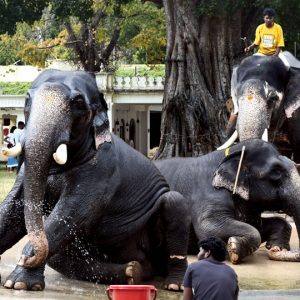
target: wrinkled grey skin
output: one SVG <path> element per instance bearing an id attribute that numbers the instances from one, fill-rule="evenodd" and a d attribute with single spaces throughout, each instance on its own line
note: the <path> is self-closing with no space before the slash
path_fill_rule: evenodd
<path id="1" fill-rule="evenodd" d="M 293 149 L 293 159 L 296 163 L 300 164 L 300 69 L 296 68 L 292 68 L 289 72 L 290 74 L 290 78 L 287 86 L 285 95 L 286 101 L 284 108 L 285 114 L 287 118 L 286 122 L 287 124 L 287 129 L 290 142 Z"/>
<path id="2" fill-rule="evenodd" d="M 262 218 L 261 213 L 266 211 L 283 212 L 294 218 L 298 232 L 300 232 L 300 178 L 294 163 L 284 156 L 280 155 L 274 146 L 259 139 L 242 142 L 226 150 L 215 151 L 209 154 L 196 158 L 176 158 L 154 161 L 156 165 L 167 180 L 173 190 L 180 192 L 189 202 L 193 228 L 198 241 L 211 236 L 218 236 L 228 243 L 228 249 L 230 258 L 233 263 L 238 263 L 257 249 L 262 242 L 266 242 L 266 247 L 275 251 L 285 249 L 290 250 L 289 241 L 292 227 L 282 218 Z M 280 251 L 278 260 L 299 261 L 299 252 Z M 245 150 L 237 186 L 236 194 L 232 194 L 243 145 Z"/>
<path id="3" fill-rule="evenodd" d="M 23 250 L 21 259 L 13 272 L 4 283 L 7 288 L 34 290 L 42 290 L 45 285 L 43 273 L 46 262 L 53 268 L 70 278 L 106 283 L 136 283 L 157 274 L 166 277 L 166 288 L 180 290 L 187 263 L 186 257 L 189 222 L 186 203 L 179 193 L 169 191 L 168 185 L 153 163 L 108 131 L 107 106 L 102 94 L 98 91 L 95 80 L 92 76 L 84 72 L 65 72 L 54 70 L 47 70 L 37 78 L 28 92 L 25 105 L 26 133 L 23 143 L 25 161 L 11 191 L 0 207 L 0 254 L 12 246 L 27 233 L 30 241 Z M 62 165 L 56 163 L 52 156 L 60 144 L 67 144 L 68 161 Z M 182 217 L 177 223 L 173 222 L 177 215 Z"/>
<path id="4" fill-rule="evenodd" d="M 254 55 L 244 59 L 239 66 L 234 69 L 231 82 L 233 100 L 238 103 L 238 117 L 236 127 L 240 141 L 252 138 L 262 138 L 265 129 L 269 129 L 269 140 L 277 145 L 282 152 L 287 155 L 294 153 L 293 160 L 300 163 L 299 151 L 300 143 L 297 134 L 288 123 L 300 123 L 299 114 L 299 106 L 293 103 L 300 102 L 294 99 L 300 95 L 299 87 L 295 83 L 299 78 L 295 80 L 295 73 L 293 68 L 288 69 L 278 57 L 274 56 L 258 56 Z M 292 60 L 293 56 L 289 53 L 285 52 L 289 61 L 295 64 L 296 59 Z"/>

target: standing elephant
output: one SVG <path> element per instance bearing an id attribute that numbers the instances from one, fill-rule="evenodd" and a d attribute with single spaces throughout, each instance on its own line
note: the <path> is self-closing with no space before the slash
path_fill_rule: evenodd
<path id="1" fill-rule="evenodd" d="M 198 241 L 213 236 L 217 236 L 227 242 L 230 259 L 232 263 L 238 263 L 257 249 L 262 242 L 266 242 L 270 258 L 278 260 L 300 261 L 299 251 L 284 251 L 290 249 L 289 243 L 291 232 L 291 226 L 286 220 L 278 217 L 264 218 L 260 214 L 266 211 L 282 211 L 294 218 L 299 237 L 300 229 L 300 178 L 294 163 L 284 156 L 280 155 L 273 145 L 259 139 L 250 139 L 225 150 L 218 151 L 196 158 L 173 158 L 154 162 L 167 180 L 172 190 L 180 192 L 189 202 L 192 224 Z M 234 187 L 238 171 L 238 166 L 242 155 L 243 157 L 236 188 Z"/>
<path id="2" fill-rule="evenodd" d="M 171 290 L 180 290 L 187 263 L 186 256 L 190 219 L 187 212 L 187 203 L 179 193 L 169 191 L 168 185 L 153 163 L 108 131 L 107 106 L 102 94 L 98 91 L 95 80 L 92 76 L 84 72 L 66 72 L 55 70 L 46 70 L 33 83 L 26 97 L 25 109 L 26 132 L 22 143 L 14 148 L 2 150 L 8 155 L 17 155 L 20 151 L 24 151 L 25 161 L 12 189 L 0 207 L 0 254 L 11 247 L 27 233 L 30 241 L 24 248 L 19 263 L 4 284 L 6 288 L 37 290 L 43 289 L 45 285 L 43 276 L 45 263 L 70 278 L 106 283 L 137 283 L 156 274 L 166 276 L 165 287 Z"/>
<path id="3" fill-rule="evenodd" d="M 265 140 L 269 140 L 278 146 L 282 153 L 288 155 L 293 155 L 294 161 L 300 163 L 300 138 L 299 134 L 300 128 L 300 111 L 299 106 L 300 89 L 297 84 L 300 64 L 288 51 L 283 53 L 286 64 L 277 56 L 263 56 L 255 55 L 245 58 L 238 67 L 233 70 L 231 82 L 231 93 L 235 108 L 234 114 L 237 114 L 236 130 L 230 140 L 218 149 L 224 149 L 232 144 L 237 137 L 242 141 L 251 138 L 262 138 Z M 290 123 L 296 124 L 296 131 L 289 125 Z"/>

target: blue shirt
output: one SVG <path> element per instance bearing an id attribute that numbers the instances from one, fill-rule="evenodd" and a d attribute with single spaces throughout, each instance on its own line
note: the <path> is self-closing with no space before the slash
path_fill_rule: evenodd
<path id="1" fill-rule="evenodd" d="M 193 299 L 198 300 L 226 300 L 237 299 L 238 291 L 239 290 L 237 276 L 234 270 L 229 266 L 222 262 L 217 261 L 211 258 L 207 259 L 203 259 L 199 261 L 191 263 L 188 267 L 185 275 L 183 283 L 184 287 L 188 287 L 192 288 L 193 294 Z"/>

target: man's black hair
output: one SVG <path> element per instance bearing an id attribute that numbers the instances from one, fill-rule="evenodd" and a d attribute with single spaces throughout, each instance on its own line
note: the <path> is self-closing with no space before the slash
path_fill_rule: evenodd
<path id="1" fill-rule="evenodd" d="M 226 251 L 226 246 L 225 242 L 221 239 L 216 237 L 211 237 L 204 240 L 200 241 L 199 245 L 199 249 L 200 247 L 207 251 L 208 250 L 210 250 L 211 254 L 215 260 L 222 262 L 223 261 L 226 259 L 227 249 Z"/>
<path id="2" fill-rule="evenodd" d="M 263 17 L 267 16 L 272 17 L 276 16 L 274 15 L 276 14 L 274 9 L 270 8 L 265 8 L 263 11 Z"/>

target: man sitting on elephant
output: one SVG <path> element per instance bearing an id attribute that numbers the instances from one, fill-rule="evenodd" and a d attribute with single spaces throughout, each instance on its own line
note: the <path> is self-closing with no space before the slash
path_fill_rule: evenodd
<path id="1" fill-rule="evenodd" d="M 228 132 L 231 136 L 228 141 L 218 149 L 224 149 L 230 146 L 237 138 L 241 141 L 251 138 L 262 138 L 265 140 L 271 139 L 278 147 L 281 152 L 289 157 L 293 156 L 295 162 L 300 163 L 300 136 L 298 126 L 295 131 L 290 124 L 299 124 L 299 100 L 300 90 L 296 83 L 299 78 L 300 68 L 300 62 L 296 59 L 288 52 L 282 52 L 291 66 L 289 69 L 277 56 L 259 56 L 255 55 L 245 58 L 233 71 L 231 81 L 231 93 L 234 105 L 234 109 L 233 113 L 237 119 L 236 123 Z M 229 121 L 229 128 L 233 125 Z"/>
<path id="2" fill-rule="evenodd" d="M 0 206 L 0 253 L 4 252 L 16 243 L 27 233 L 30 241 L 24 248 L 18 265 L 4 283 L 5 288 L 36 290 L 42 290 L 45 285 L 43 273 L 46 263 L 69 278 L 105 283 L 125 283 L 134 284 L 158 274 L 165 276 L 165 287 L 170 290 L 181 290 L 183 278 L 187 264 L 186 254 L 190 220 L 187 210 L 187 203 L 179 193 L 170 191 L 168 185 L 153 163 L 108 131 L 107 105 L 97 87 L 95 79 L 86 72 L 66 72 L 55 70 L 45 70 L 33 83 L 26 97 L 24 110 L 27 129 L 23 142 L 10 149 L 3 149 L 4 154 L 17 156 L 21 151 L 25 156 L 25 161 L 11 191 Z"/>
<path id="3" fill-rule="evenodd" d="M 257 53 L 261 55 L 273 55 L 278 56 L 280 53 L 282 48 L 285 47 L 282 27 L 278 24 L 274 22 L 275 10 L 271 8 L 264 8 L 263 13 L 264 23 L 259 25 L 256 29 L 255 36 L 255 41 L 249 46 L 245 48 L 245 53 L 256 47 L 260 47 L 259 48 Z"/>

